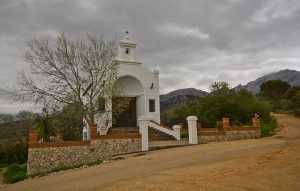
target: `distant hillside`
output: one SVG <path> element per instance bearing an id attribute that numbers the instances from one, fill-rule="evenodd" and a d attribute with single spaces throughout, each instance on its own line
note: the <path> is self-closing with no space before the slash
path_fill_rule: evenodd
<path id="1" fill-rule="evenodd" d="M 20 121 L 17 121 L 13 123 L 4 123 L 0 124 L 0 145 L 3 147 L 13 146 L 17 143 L 21 141 L 26 144 L 28 140 L 28 134 L 29 130 L 33 130 L 35 128 L 33 127 L 29 128 Z"/>
<path id="2" fill-rule="evenodd" d="M 166 110 L 172 108 L 173 108 L 181 104 L 182 103 L 191 102 L 191 101 L 207 95 L 208 93 L 204 91 L 195 89 L 193 88 L 188 88 L 186 89 L 180 89 L 176 90 L 164 95 L 160 95 L 160 101 L 161 113 Z"/>
<path id="3" fill-rule="evenodd" d="M 18 121 L 18 117 L 16 116 L 19 114 L 15 113 L 13 113 L 8 115 L 12 115 L 14 117 L 14 121 Z M 1 116 L 0 119 L 0 125 L 5 122 L 3 120 Z M 8 113 L 0 113 L 0 115 L 4 114 L 5 115 Z"/>
<path id="4" fill-rule="evenodd" d="M 300 72 L 298 71 L 286 69 L 287 70 L 282 70 L 278 72 L 266 75 L 248 83 L 245 85 L 239 85 L 233 89 L 239 90 L 240 89 L 246 89 L 254 94 L 258 94 L 260 91 L 260 85 L 265 82 L 271 80 L 281 80 L 286 82 L 293 86 L 300 86 Z"/>

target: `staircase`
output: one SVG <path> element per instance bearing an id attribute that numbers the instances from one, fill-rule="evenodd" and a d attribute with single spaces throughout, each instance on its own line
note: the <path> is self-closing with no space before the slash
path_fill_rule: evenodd
<path id="1" fill-rule="evenodd" d="M 149 141 L 164 141 L 175 140 L 175 138 L 169 135 L 157 130 L 153 128 L 149 127 L 148 131 Z M 122 134 L 135 133 L 139 133 L 139 131 L 138 127 L 113 127 L 109 129 L 107 134 Z"/>
<path id="2" fill-rule="evenodd" d="M 137 127 L 113 127 L 109 128 L 107 135 L 108 134 L 122 134 L 135 133 L 139 133 L 139 128 Z"/>
<path id="3" fill-rule="evenodd" d="M 170 135 L 166 134 L 151 127 L 149 127 L 148 130 L 149 141 L 163 141 L 176 140 L 175 138 Z"/>

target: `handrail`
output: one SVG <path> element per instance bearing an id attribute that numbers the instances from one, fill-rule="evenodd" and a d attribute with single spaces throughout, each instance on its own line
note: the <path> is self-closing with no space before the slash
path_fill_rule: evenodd
<path id="1" fill-rule="evenodd" d="M 167 129 L 172 130 L 172 128 L 159 124 L 156 122 L 151 120 L 149 121 L 159 126 Z"/>

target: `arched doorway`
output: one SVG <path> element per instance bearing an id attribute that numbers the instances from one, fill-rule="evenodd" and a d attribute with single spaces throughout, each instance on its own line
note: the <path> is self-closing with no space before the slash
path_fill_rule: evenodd
<path id="1" fill-rule="evenodd" d="M 143 100 L 144 90 L 142 85 L 140 81 L 136 78 L 132 76 L 122 76 L 116 81 L 115 86 L 118 90 L 120 95 L 120 99 L 125 98 L 123 97 L 128 97 L 130 98 L 130 102 L 128 107 L 120 114 L 118 116 L 113 123 L 113 127 L 137 127 L 137 120 L 139 116 L 143 113 Z M 114 112 L 114 104 L 113 102 L 113 107 L 112 112 Z"/>

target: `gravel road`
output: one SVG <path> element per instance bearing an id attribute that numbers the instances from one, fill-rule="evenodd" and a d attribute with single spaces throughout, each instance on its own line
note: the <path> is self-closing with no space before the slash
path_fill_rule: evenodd
<path id="1" fill-rule="evenodd" d="M 168 190 L 240 190 L 300 190 L 300 119 L 286 115 L 275 115 L 280 125 L 280 127 L 276 135 L 267 138 L 214 143 L 191 146 L 148 152 L 141 156 L 132 157 L 122 160 L 91 167 L 72 170 L 57 173 L 34 179 L 30 179 L 11 185 L 3 186 L 0 190 L 14 191 L 19 190 L 25 191 L 40 190 L 51 191 L 102 190 L 149 190 L 153 191 Z"/>

